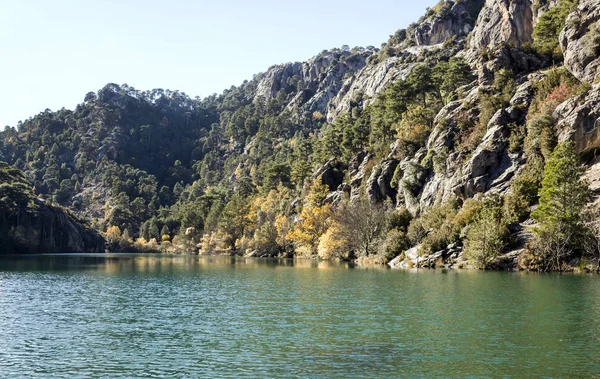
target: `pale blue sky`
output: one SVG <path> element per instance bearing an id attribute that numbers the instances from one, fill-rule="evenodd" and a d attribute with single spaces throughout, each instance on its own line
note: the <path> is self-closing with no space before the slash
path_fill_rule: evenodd
<path id="1" fill-rule="evenodd" d="M 109 82 L 126 83 L 140 90 L 159 88 L 183 91 L 192 97 L 220 93 L 276 63 L 306 60 L 322 50 L 344 45 L 377 47 L 399 28 L 403 28 L 420 17 L 428 6 L 433 6 L 438 0 L 373 0 L 369 1 L 349 0 L 260 1 L 250 2 L 238 0 L 207 1 L 175 0 L 0 0 L 0 127 L 17 123 L 45 109 L 74 108 L 89 91 L 96 91 Z"/>

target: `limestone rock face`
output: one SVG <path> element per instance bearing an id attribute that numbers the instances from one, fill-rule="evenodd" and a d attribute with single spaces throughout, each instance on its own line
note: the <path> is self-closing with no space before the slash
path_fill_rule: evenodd
<path id="1" fill-rule="evenodd" d="M 375 65 L 368 65 L 344 82 L 336 96 L 331 99 L 328 110 L 328 121 L 333 121 L 337 115 L 341 114 L 350 110 L 351 101 L 357 100 L 366 105 L 373 101 L 378 93 L 386 88 L 388 85 L 397 80 L 406 79 L 414 67 L 415 63 L 400 63 L 399 57 L 391 57 Z"/>
<path id="2" fill-rule="evenodd" d="M 594 83 L 596 79 L 600 77 L 600 3 L 596 0 L 581 0 L 575 11 L 568 16 L 565 27 L 560 35 L 560 42 L 564 57 L 564 65 L 576 77 L 581 81 L 590 83 Z"/>
<path id="3" fill-rule="evenodd" d="M 72 216 L 58 208 L 42 206 L 39 217 L 40 219 L 40 239 L 38 248 L 38 252 L 86 252 L 97 253 L 104 252 L 105 243 L 103 238 L 95 230 L 85 227 Z"/>
<path id="4" fill-rule="evenodd" d="M 296 93 L 295 97 L 288 104 L 288 109 L 310 112 L 318 111 L 325 114 L 329 101 L 339 92 L 344 78 L 362 69 L 366 64 L 366 58 L 375 52 L 374 50 L 361 48 L 356 50 L 340 49 L 325 51 L 306 61 L 277 65 L 272 67 L 258 78 L 256 89 L 253 94 L 255 100 L 261 99 L 268 100 L 274 99 L 282 90 L 286 93 Z"/>
<path id="5" fill-rule="evenodd" d="M 334 158 L 332 158 L 322 166 L 313 174 L 313 178 L 320 178 L 322 183 L 323 184 L 328 186 L 331 192 L 332 191 L 336 190 L 342 183 L 344 176 L 343 172 L 344 166 Z"/>
<path id="6" fill-rule="evenodd" d="M 464 175 L 454 189 L 455 194 L 465 198 L 472 197 L 477 193 L 484 193 L 495 187 L 495 191 L 502 192 L 509 181 L 518 171 L 520 166 L 519 156 L 509 154 L 508 149 L 509 124 L 513 122 L 519 123 L 523 121 L 523 115 L 518 108 L 512 107 L 499 110 L 489 122 L 487 131 L 482 142 L 473 153 L 463 168 Z"/>
<path id="7" fill-rule="evenodd" d="M 458 0 L 447 2 L 445 6 L 419 21 L 409 38 L 412 43 L 397 47 L 398 51 L 392 56 L 378 59 L 375 63 L 367 64 L 367 59 L 379 51 L 373 47 L 349 49 L 348 48 L 325 51 L 306 61 L 276 65 L 268 69 L 266 73 L 260 74 L 255 78 L 248 93 L 255 101 L 272 100 L 279 96 L 284 97 L 288 110 L 297 115 L 309 115 L 318 112 L 326 116 L 328 122 L 334 121 L 337 116 L 349 111 L 353 102 L 364 106 L 370 104 L 382 90 L 395 81 L 406 78 L 413 70 L 420 56 L 442 52 L 447 58 L 457 53 L 465 46 L 464 38 L 474 29 L 476 17 L 485 0 Z M 455 46 L 446 48 L 441 44 L 450 39 L 455 40 Z"/>
<path id="8" fill-rule="evenodd" d="M 22 237 L 13 240 L 11 246 L 0 246 L 0 254 L 7 253 L 27 254 L 32 253 L 103 253 L 105 248 L 105 240 L 98 232 L 84 225 L 67 211 L 57 207 L 45 205 L 42 201 L 36 199 L 37 209 L 34 214 L 24 214 L 20 217 L 27 222 L 27 226 L 21 229 Z"/>
<path id="9" fill-rule="evenodd" d="M 600 135 L 599 131 L 600 125 L 600 85 L 596 85 L 585 95 L 580 98 L 576 98 L 570 99 L 558 106 L 553 116 L 558 120 L 559 141 L 574 140 L 577 151 L 584 153 L 591 150 L 600 148 Z"/>
<path id="10" fill-rule="evenodd" d="M 472 20 L 465 4 L 461 2 L 457 2 L 452 4 L 450 8 L 441 14 L 436 14 L 425 19 L 421 24 L 416 27 L 414 38 L 417 45 L 433 45 L 442 43 L 446 40 L 455 37 L 459 38 L 464 37 L 472 30 L 475 20 Z"/>
<path id="11" fill-rule="evenodd" d="M 507 47 L 497 49 L 490 53 L 491 59 L 486 62 L 477 64 L 478 57 L 474 59 L 479 68 L 478 74 L 479 78 L 479 83 L 483 85 L 490 85 L 493 81 L 495 73 L 502 69 L 507 69 L 515 73 L 527 73 L 542 69 L 548 66 L 551 63 L 546 59 L 533 54 L 529 54 L 517 48 Z"/>
<path id="12" fill-rule="evenodd" d="M 351 177 L 350 184 L 350 200 L 354 202 L 360 197 L 361 193 L 362 183 L 366 175 L 367 171 L 367 167 L 373 162 L 374 156 L 370 154 L 360 152 L 350 163 L 349 173 Z"/>
<path id="13" fill-rule="evenodd" d="M 477 19 L 475 27 L 473 31 L 470 43 L 471 48 L 478 50 L 486 48 L 493 48 L 508 43 L 517 46 L 533 42 L 532 36 L 533 30 L 533 14 L 531 0 L 487 0 Z"/>
<path id="14" fill-rule="evenodd" d="M 396 159 L 386 159 L 379 165 L 374 168 L 366 184 L 366 190 L 368 198 L 372 202 L 377 202 L 385 200 L 388 198 L 395 202 L 396 194 L 396 190 L 392 188 L 391 184 L 394 173 L 399 163 Z"/>

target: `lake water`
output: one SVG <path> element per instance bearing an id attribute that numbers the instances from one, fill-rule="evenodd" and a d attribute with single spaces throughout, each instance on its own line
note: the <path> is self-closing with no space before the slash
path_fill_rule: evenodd
<path id="1" fill-rule="evenodd" d="M 353 268 L 343 264 L 303 261 L 208 257 L 173 257 L 126 255 L 55 255 L 0 258 L 0 377 L 167 378 L 503 378 L 543 377 L 552 378 L 600 378 L 600 276 L 587 275 L 555 275 L 462 271 L 398 271 L 381 268 Z"/>

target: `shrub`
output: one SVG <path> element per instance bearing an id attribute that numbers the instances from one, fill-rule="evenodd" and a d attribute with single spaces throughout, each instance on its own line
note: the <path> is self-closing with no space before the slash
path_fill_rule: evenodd
<path id="1" fill-rule="evenodd" d="M 406 232 L 413 218 L 409 211 L 405 207 L 400 210 L 396 210 L 390 213 L 388 220 L 388 230 L 396 229 L 400 231 Z"/>
<path id="2" fill-rule="evenodd" d="M 509 146 L 508 151 L 513 154 L 518 152 L 523 149 L 523 144 L 526 133 L 526 129 L 524 125 L 519 125 L 512 123 L 510 127 Z"/>
<path id="3" fill-rule="evenodd" d="M 597 22 L 591 25 L 588 32 L 584 38 L 584 47 L 586 54 L 592 56 L 596 56 L 600 55 L 600 21 Z"/>
<path id="4" fill-rule="evenodd" d="M 386 260 L 384 261 L 389 261 L 393 259 L 404 252 L 406 249 L 410 248 L 411 243 L 406 233 L 401 231 L 397 229 L 392 229 L 388 231 L 384 241 L 381 247 L 380 255 Z"/>
<path id="5" fill-rule="evenodd" d="M 413 220 L 409 226 L 408 232 L 408 236 L 413 244 L 422 243 L 422 254 L 431 253 L 444 248 L 449 244 L 458 240 L 460 230 L 453 222 L 457 212 L 458 207 L 456 201 L 449 201 L 444 203 L 430 207 L 419 219 Z"/>
<path id="6" fill-rule="evenodd" d="M 407 236 L 411 242 L 411 244 L 416 245 L 420 243 L 425 238 L 427 234 L 427 230 L 425 228 L 422 218 L 418 218 L 411 221 L 408 228 L 407 232 Z"/>

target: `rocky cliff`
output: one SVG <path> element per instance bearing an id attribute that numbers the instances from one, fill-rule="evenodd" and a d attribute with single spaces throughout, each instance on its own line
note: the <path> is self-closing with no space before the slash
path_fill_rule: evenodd
<path id="1" fill-rule="evenodd" d="M 459 208 L 471 199 L 506 197 L 528 185 L 528 197 L 521 200 L 509 233 L 523 246 L 531 225 L 524 224 L 537 200 L 545 163 L 558 142 L 572 140 L 584 159 L 594 159 L 600 146 L 598 132 L 600 113 L 600 4 L 595 0 L 443 0 L 414 24 L 395 32 L 380 48 L 345 47 L 324 51 L 304 62 L 279 64 L 218 96 L 196 101 L 183 93 L 159 90 L 140 92 L 130 87 L 110 84 L 96 93 L 89 93 L 75 110 L 40 114 L 17 129 L 6 130 L 0 139 L 0 157 L 23 169 L 37 190 L 85 217 L 93 218 L 104 229 L 116 227 L 119 233 L 171 243 L 171 237 L 188 229 L 197 231 L 193 245 L 223 251 L 267 251 L 271 255 L 297 253 L 287 237 L 309 242 L 314 256 L 320 237 L 293 231 L 305 216 L 303 206 L 330 205 L 334 210 L 367 199 L 373 204 L 385 204 L 392 210 L 406 212 L 418 220 L 434 208 L 450 202 Z M 70 217 L 57 209 L 43 213 L 44 225 L 60 225 L 76 236 L 71 239 L 39 224 L 44 250 L 95 249 L 96 239 L 85 234 Z M 460 254 L 468 223 L 453 231 L 451 247 L 437 240 L 431 262 Z M 409 243 L 415 245 L 434 233 L 437 226 L 425 225 Z M 322 183 L 327 193 L 314 195 L 311 183 Z"/>
<path id="2" fill-rule="evenodd" d="M 560 38 L 561 47 L 564 54 L 565 62 L 564 60 L 565 67 L 571 71 L 575 77 L 590 84 L 596 82 L 600 76 L 600 8 L 596 0 L 581 0 L 576 8 L 568 17 L 565 24 L 565 28 L 561 31 Z"/>
<path id="3" fill-rule="evenodd" d="M 85 225 L 68 211 L 62 208 L 50 205 L 34 197 L 31 191 L 31 187 L 21 172 L 1 161 L 0 163 L 0 254 L 45 253 L 80 252 L 93 253 L 104 252 L 105 242 L 101 235 L 90 227 Z"/>
<path id="4" fill-rule="evenodd" d="M 507 192 L 511 179 L 519 173 L 525 161 L 522 153 L 509 151 L 510 128 L 525 124 L 530 104 L 535 94 L 534 85 L 544 79 L 544 71 L 551 65 L 547 58 L 519 47 L 532 44 L 535 22 L 544 12 L 539 9 L 535 16 L 532 2 L 528 0 L 487 0 L 479 13 L 475 23 L 471 26 L 464 4 L 452 4 L 445 16 L 431 16 L 422 20 L 414 29 L 417 48 L 406 48 L 396 57 L 390 57 L 375 64 L 366 65 L 352 74 L 331 99 L 327 109 L 330 121 L 340 114 L 350 109 L 350 99 L 362 100 L 366 105 L 391 83 L 408 76 L 417 63 L 411 61 L 411 57 L 422 55 L 428 45 L 441 43 L 452 36 L 459 37 L 468 35 L 468 42 L 461 51 L 452 51 L 454 45 L 440 46 L 428 46 L 433 50 L 444 51 L 438 59 L 445 59 L 444 54 L 464 56 L 479 75 L 479 82 L 467 88 L 462 99 L 448 103 L 435 118 L 434 126 L 424 148 L 411 157 L 396 162 L 393 153 L 378 165 L 366 182 L 366 190 L 372 200 L 388 197 L 396 201 L 397 206 L 405 206 L 414 213 L 454 196 L 469 198 L 479 194 Z M 595 0 L 583 0 L 568 17 L 560 38 L 565 58 L 565 68 L 581 81 L 593 83 L 598 75 L 599 52 L 596 48 L 600 7 Z M 573 139 L 581 152 L 591 151 L 600 147 L 600 139 L 597 133 L 600 120 L 598 90 L 597 85 L 582 97 L 570 99 L 557 107 L 554 116 L 560 141 Z M 455 145 L 459 122 L 464 119 L 475 120 L 479 118 L 479 97 L 480 91 L 493 82 L 494 74 L 503 69 L 510 70 L 518 84 L 512 97 L 505 108 L 497 110 L 486 126 L 484 135 L 468 156 Z M 422 160 L 428 156 L 442 156 L 448 155 L 442 172 L 432 172 L 421 167 Z M 364 172 L 357 172 L 348 182 L 356 193 L 363 183 Z M 401 184 L 390 182 L 397 168 L 395 177 Z"/>

